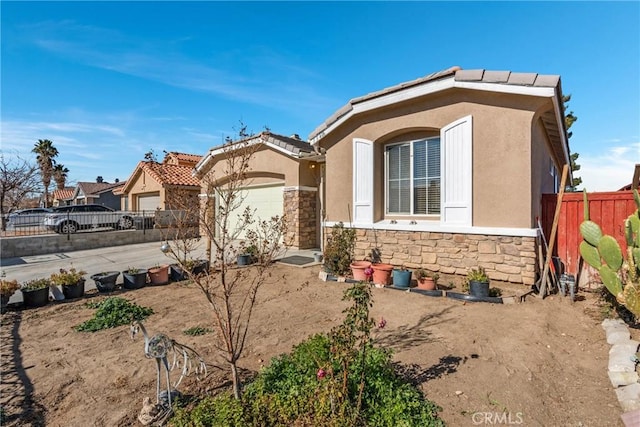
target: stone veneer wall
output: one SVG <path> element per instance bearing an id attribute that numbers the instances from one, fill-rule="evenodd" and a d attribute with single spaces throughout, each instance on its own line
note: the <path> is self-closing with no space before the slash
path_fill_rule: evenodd
<path id="1" fill-rule="evenodd" d="M 355 259 L 362 259 L 368 256 L 371 250 L 377 247 L 381 250 L 381 262 L 414 269 L 419 267 L 446 274 L 466 275 L 470 268 L 484 267 L 488 276 L 492 279 L 529 285 L 534 284 L 538 270 L 535 237 L 519 237 L 488 235 L 383 230 L 357 229 L 356 236 Z M 325 236 L 332 230 L 327 227 Z"/>
<path id="2" fill-rule="evenodd" d="M 317 192 L 313 191 L 296 189 L 284 189 L 284 213 L 288 224 L 286 236 L 286 241 L 296 248 L 303 249 L 314 248 L 318 246 L 317 237 Z"/>

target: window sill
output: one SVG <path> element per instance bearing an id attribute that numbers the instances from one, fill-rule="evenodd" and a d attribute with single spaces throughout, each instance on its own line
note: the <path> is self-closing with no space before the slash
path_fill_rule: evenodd
<path id="1" fill-rule="evenodd" d="M 522 237 L 538 237 L 538 229 L 520 228 L 486 227 L 444 225 L 438 220 L 392 220 L 386 219 L 373 223 L 344 223 L 345 227 L 364 229 L 402 231 L 425 232 L 453 233 L 462 234 L 491 235 Z M 324 226 L 331 227 L 339 222 L 327 221 Z"/>

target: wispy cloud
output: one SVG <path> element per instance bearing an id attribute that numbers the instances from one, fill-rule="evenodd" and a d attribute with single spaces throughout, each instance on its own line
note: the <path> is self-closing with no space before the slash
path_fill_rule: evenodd
<path id="1" fill-rule="evenodd" d="M 225 61 L 226 67 L 220 64 L 213 65 L 190 57 L 178 49 L 184 45 L 171 40 L 161 41 L 137 40 L 133 37 L 114 30 L 80 24 L 70 21 L 45 22 L 25 28 L 25 37 L 29 37 L 33 44 L 50 53 L 91 66 L 141 78 L 184 89 L 207 93 L 233 100 L 290 111 L 296 113 L 302 109 L 332 108 L 340 103 L 319 92 L 312 83 L 319 78 L 314 72 L 287 58 L 285 54 L 259 46 L 249 47 L 237 52 L 224 52 L 232 57 Z M 180 42 L 189 41 L 186 36 Z M 216 58 L 210 58 L 209 62 L 214 62 Z"/>
<path id="2" fill-rule="evenodd" d="M 575 174 L 583 179 L 581 187 L 590 191 L 615 191 L 631 182 L 633 175 L 635 164 L 640 163 L 640 142 L 635 142 L 624 145 L 617 145 L 606 148 L 603 155 L 596 155 L 591 152 L 580 156 L 577 162 L 582 168 Z M 619 138 L 617 144 L 619 144 Z"/>

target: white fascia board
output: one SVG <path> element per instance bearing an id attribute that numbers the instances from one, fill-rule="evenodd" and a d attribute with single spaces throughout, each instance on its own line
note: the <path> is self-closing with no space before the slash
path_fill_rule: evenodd
<path id="1" fill-rule="evenodd" d="M 215 149 L 211 149 L 207 154 L 194 168 L 194 176 L 210 161 L 216 156 L 224 153 L 232 151 L 236 149 L 232 146 L 224 146 Z M 290 157 L 298 159 L 300 156 L 284 148 L 270 142 L 266 141 L 261 138 L 257 138 L 247 143 L 246 146 L 251 146 L 256 144 L 261 143 L 269 147 Z"/>
<path id="2" fill-rule="evenodd" d="M 439 222 L 429 221 L 417 221 L 413 225 L 410 220 L 397 220 L 395 224 L 387 220 L 371 223 L 344 223 L 345 227 L 349 228 L 379 230 L 401 231 L 414 232 L 428 232 L 451 233 L 462 234 L 506 236 L 517 237 L 538 237 L 539 233 L 538 228 L 516 228 L 464 226 L 443 226 Z M 332 221 L 326 221 L 325 227 L 332 227 L 340 222 Z"/>
<path id="3" fill-rule="evenodd" d="M 555 98 L 555 88 L 551 87 L 540 87 L 491 83 L 460 81 L 456 81 L 454 76 L 448 78 L 427 83 L 422 85 L 400 90 L 368 100 L 354 104 L 351 110 L 318 134 L 311 140 L 311 144 L 316 145 L 319 140 L 331 132 L 336 128 L 355 115 L 408 100 L 454 88 L 488 91 L 493 92 Z"/>
<path id="4" fill-rule="evenodd" d="M 564 127 L 564 122 L 562 116 L 561 107 L 558 98 L 554 96 L 553 98 L 554 110 L 557 122 L 560 126 L 560 134 L 563 152 L 565 157 L 565 160 L 568 165 L 572 165 L 571 164 L 568 151 L 568 142 L 566 139 L 566 133 Z M 572 172 L 570 170 L 570 175 Z"/>

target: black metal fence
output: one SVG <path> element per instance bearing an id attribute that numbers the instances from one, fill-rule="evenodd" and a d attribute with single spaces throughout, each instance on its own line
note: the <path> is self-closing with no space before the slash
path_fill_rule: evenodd
<path id="1" fill-rule="evenodd" d="M 72 211 L 31 214 L 7 214 L 2 219 L 2 228 L 0 232 L 1 237 L 29 236 L 55 233 L 60 234 L 71 234 L 118 230 L 147 230 L 157 228 L 176 228 L 197 227 L 197 214 L 189 214 L 184 211 L 177 210 L 159 211 L 154 210 L 150 211 L 115 211 L 93 212 Z"/>

